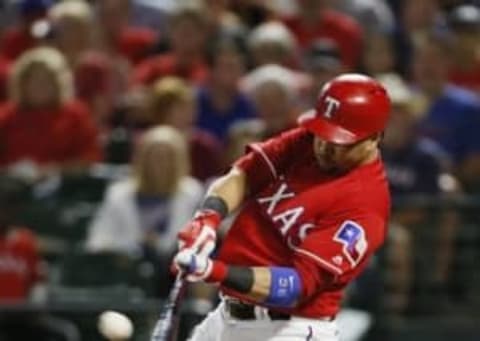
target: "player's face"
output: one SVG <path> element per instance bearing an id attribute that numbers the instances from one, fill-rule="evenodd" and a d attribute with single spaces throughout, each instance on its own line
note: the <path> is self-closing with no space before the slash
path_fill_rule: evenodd
<path id="1" fill-rule="evenodd" d="M 331 173 L 340 173 L 345 172 L 359 165 L 374 159 L 378 152 L 377 148 L 379 140 L 379 135 L 350 145 L 341 145 L 328 142 L 323 140 L 315 135 L 313 145 L 314 152 L 317 162 L 321 169 Z"/>

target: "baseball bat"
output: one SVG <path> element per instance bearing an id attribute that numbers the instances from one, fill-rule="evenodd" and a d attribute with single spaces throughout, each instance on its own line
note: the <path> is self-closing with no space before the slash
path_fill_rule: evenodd
<path id="1" fill-rule="evenodd" d="M 176 277 L 175 281 L 170 291 L 166 302 L 163 308 L 163 311 L 159 319 L 156 324 L 151 337 L 151 341 L 177 341 L 178 326 L 180 318 L 179 314 L 180 302 L 185 294 L 186 282 L 183 278 L 183 274 L 179 272 Z"/>

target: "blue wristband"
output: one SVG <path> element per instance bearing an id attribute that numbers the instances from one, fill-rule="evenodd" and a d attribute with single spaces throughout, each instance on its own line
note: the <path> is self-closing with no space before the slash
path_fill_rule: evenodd
<path id="1" fill-rule="evenodd" d="M 290 307 L 295 304 L 300 296 L 302 289 L 302 285 L 300 277 L 295 269 L 284 267 L 270 267 L 271 279 L 270 290 L 269 295 L 264 302 L 265 304 L 280 307 Z"/>

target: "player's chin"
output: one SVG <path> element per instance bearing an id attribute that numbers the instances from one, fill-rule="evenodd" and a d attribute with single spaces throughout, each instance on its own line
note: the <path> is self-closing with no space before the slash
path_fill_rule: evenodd
<path id="1" fill-rule="evenodd" d="M 323 172 L 331 174 L 337 173 L 339 169 L 337 165 L 334 163 L 326 160 L 320 157 L 318 157 L 317 160 L 317 164 L 318 166 Z"/>
<path id="2" fill-rule="evenodd" d="M 317 164 L 320 169 L 327 174 L 336 175 L 348 172 L 351 168 L 346 162 L 337 162 L 336 160 L 332 159 L 326 159 L 319 155 L 318 154 L 316 158 L 317 160 Z"/>

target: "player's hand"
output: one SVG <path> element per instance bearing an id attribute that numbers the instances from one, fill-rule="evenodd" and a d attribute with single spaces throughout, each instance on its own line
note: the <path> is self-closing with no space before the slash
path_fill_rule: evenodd
<path id="1" fill-rule="evenodd" d="M 175 256 L 173 260 L 173 266 L 176 271 L 182 272 L 185 276 L 186 280 L 191 282 L 208 281 L 210 275 L 212 271 L 212 260 L 205 253 L 201 254 L 196 253 L 194 249 L 188 248 L 184 248 L 178 252 Z"/>
<path id="2" fill-rule="evenodd" d="M 205 254 L 207 258 L 216 246 L 216 232 L 220 224 L 221 220 L 220 214 L 212 210 L 203 210 L 196 213 L 194 217 L 182 230 L 178 235 L 179 241 L 179 251 L 186 248 L 191 249 L 200 254 Z"/>

